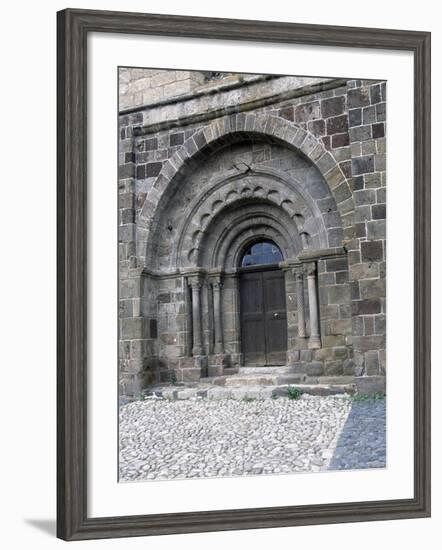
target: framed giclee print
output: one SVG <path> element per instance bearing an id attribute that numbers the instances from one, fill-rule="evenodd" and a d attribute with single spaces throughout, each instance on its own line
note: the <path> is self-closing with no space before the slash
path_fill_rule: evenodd
<path id="1" fill-rule="evenodd" d="M 58 13 L 58 537 L 71 540 L 422 517 L 430 514 L 430 35 L 420 32 L 78 10 Z"/>

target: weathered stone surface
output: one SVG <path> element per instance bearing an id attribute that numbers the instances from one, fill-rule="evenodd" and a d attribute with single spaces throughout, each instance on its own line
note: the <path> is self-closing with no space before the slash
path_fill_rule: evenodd
<path id="1" fill-rule="evenodd" d="M 361 243 L 361 258 L 363 262 L 368 262 L 381 261 L 383 258 L 383 245 L 382 241 L 378 240 L 372 241 L 366 241 Z"/>
<path id="2" fill-rule="evenodd" d="M 357 377 L 355 380 L 358 394 L 371 395 L 377 393 L 385 393 L 386 388 L 384 376 L 363 376 L 361 377 Z"/>
<path id="3" fill-rule="evenodd" d="M 321 103 L 321 110 L 323 118 L 327 118 L 343 114 L 345 109 L 345 97 L 343 94 L 342 96 L 332 97 L 333 98 L 324 99 Z"/>
<path id="4" fill-rule="evenodd" d="M 303 260 L 304 286 L 303 307 L 292 271 L 285 281 L 287 349 L 280 360 L 317 383 L 323 369 L 336 372 L 336 376 L 365 372 L 385 373 L 385 292 L 386 164 L 385 83 L 354 80 L 335 84 L 329 79 L 294 77 L 263 78 L 259 75 L 220 75 L 207 78 L 202 72 L 123 69 L 120 106 L 132 109 L 120 115 L 119 184 L 119 261 L 120 369 L 124 391 L 138 391 L 140 385 L 169 377 L 172 371 L 180 383 L 194 384 L 207 375 L 225 379 L 243 365 L 239 279 L 233 277 L 244 244 L 264 237 L 278 243 L 285 261 L 294 263 L 304 249 L 319 255 L 311 261 Z M 343 255 L 321 256 L 326 247 L 345 250 Z M 306 274 L 315 266 L 314 285 L 309 288 Z M 216 357 L 231 357 L 227 365 Z M 316 322 L 318 335 L 311 333 Z"/>

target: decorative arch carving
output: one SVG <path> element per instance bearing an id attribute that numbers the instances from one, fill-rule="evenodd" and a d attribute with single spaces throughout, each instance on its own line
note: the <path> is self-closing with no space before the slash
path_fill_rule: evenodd
<path id="1" fill-rule="evenodd" d="M 302 153 L 319 170 L 335 201 L 344 227 L 349 214 L 354 208 L 354 203 L 346 177 L 331 153 L 327 151 L 319 140 L 299 126 L 280 117 L 255 114 L 237 114 L 216 119 L 189 138 L 185 142 L 171 158 L 165 162 L 155 183 L 147 195 L 137 221 L 137 255 L 146 258 L 146 245 L 162 210 L 162 204 L 174 190 L 176 186 L 195 164 L 221 147 L 246 139 L 258 138 L 270 140 Z M 244 174 L 250 169 L 245 167 Z M 243 190 L 244 194 L 252 191 Z"/>

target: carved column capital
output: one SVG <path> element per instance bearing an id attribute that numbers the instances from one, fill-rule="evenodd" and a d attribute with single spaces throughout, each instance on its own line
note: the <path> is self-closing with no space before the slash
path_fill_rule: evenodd
<path id="1" fill-rule="evenodd" d="M 208 278 L 209 284 L 211 284 L 214 289 L 217 288 L 221 288 L 222 284 L 223 284 L 224 274 L 221 270 L 217 269 L 218 270 L 213 270 L 208 272 Z"/>
<path id="2" fill-rule="evenodd" d="M 316 276 L 317 268 L 316 262 L 311 262 L 307 264 L 306 265 L 307 277 L 314 277 Z"/>
<path id="3" fill-rule="evenodd" d="M 218 290 L 222 288 L 223 284 L 223 282 L 221 276 L 218 276 L 210 278 L 210 283 L 212 286 L 214 290 Z"/>
<path id="4" fill-rule="evenodd" d="M 197 275 L 187 276 L 187 281 L 189 285 L 192 289 L 199 289 L 202 287 L 203 283 L 203 279 L 202 275 Z"/>

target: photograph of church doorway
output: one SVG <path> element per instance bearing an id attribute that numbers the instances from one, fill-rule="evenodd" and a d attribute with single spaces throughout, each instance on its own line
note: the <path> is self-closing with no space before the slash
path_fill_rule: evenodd
<path id="1" fill-rule="evenodd" d="M 277 75 L 263 75 L 119 67 L 119 325 L 120 481 L 126 481 L 386 467 L 385 393 L 386 366 L 386 85 L 384 81 Z"/>

